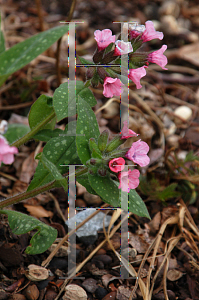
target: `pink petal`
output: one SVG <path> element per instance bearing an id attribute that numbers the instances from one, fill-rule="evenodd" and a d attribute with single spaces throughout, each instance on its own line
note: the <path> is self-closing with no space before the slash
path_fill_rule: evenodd
<path id="1" fill-rule="evenodd" d="M 109 168 L 112 170 L 110 171 L 116 172 L 114 173 L 120 172 L 124 169 L 125 161 L 122 157 L 118 157 L 120 158 L 115 158 L 110 161 L 109 162 Z"/>
<path id="2" fill-rule="evenodd" d="M 141 155 L 137 154 L 133 160 L 133 161 L 142 167 L 147 166 L 149 164 L 150 160 L 150 158 L 146 155 Z"/>
<path id="3" fill-rule="evenodd" d="M 123 190 L 121 191 L 128 192 L 131 190 L 129 189 L 135 189 L 139 184 L 139 180 L 140 172 L 137 170 L 130 170 L 127 172 L 121 172 L 118 176 L 120 183 L 119 187 L 117 187 Z"/>
<path id="4" fill-rule="evenodd" d="M 128 124 L 127 120 L 123 122 L 124 125 L 122 131 L 121 130 L 122 135 L 121 139 L 126 139 L 134 136 L 138 136 L 137 135 L 135 132 L 128 128 Z"/>
<path id="5" fill-rule="evenodd" d="M 100 30 L 96 30 L 94 33 L 95 39 L 96 40 L 98 45 L 98 49 L 101 50 L 105 49 L 110 43 L 114 43 L 115 41 L 115 35 L 112 35 L 112 31 L 110 29 L 106 29 L 101 31 Z"/>
<path id="6" fill-rule="evenodd" d="M 148 153 L 149 149 L 149 147 L 147 143 L 140 140 L 137 140 L 139 141 L 133 143 L 132 146 L 134 150 L 134 152 L 135 152 L 141 155 L 146 154 Z"/>
<path id="7" fill-rule="evenodd" d="M 113 97 L 113 95 L 117 96 L 121 96 L 119 95 L 123 92 L 123 88 L 122 85 L 123 85 L 120 80 L 120 79 L 108 77 L 106 77 L 104 81 L 104 85 L 102 86 L 104 86 L 103 95 L 106 97 Z"/>
<path id="8" fill-rule="evenodd" d="M 14 161 L 14 155 L 10 153 L 6 153 L 8 154 L 5 154 L 1 157 L 3 157 L 2 162 L 5 164 L 12 164 Z"/>
<path id="9" fill-rule="evenodd" d="M 126 42 L 119 40 L 118 39 L 115 43 L 116 47 L 115 48 L 114 55 L 120 55 L 127 54 L 133 51 L 133 48 L 130 42 Z"/>
<path id="10" fill-rule="evenodd" d="M 148 54 L 148 61 L 152 63 L 155 63 L 161 67 L 163 68 L 161 69 L 167 70 L 167 68 L 165 68 L 165 65 L 168 63 L 167 58 L 163 53 L 167 48 L 167 47 L 168 46 L 164 45 L 158 50 Z"/>
<path id="11" fill-rule="evenodd" d="M 149 157 L 147 155 L 149 148 L 148 144 L 140 140 L 138 141 L 133 143 L 131 147 L 127 153 L 126 153 L 125 157 L 140 165 L 142 167 L 148 165 L 150 161 Z"/>
<path id="12" fill-rule="evenodd" d="M 0 136 L 0 165 L 2 161 L 3 163 L 7 164 L 9 164 L 13 163 L 14 159 L 14 154 L 18 153 L 18 149 L 15 147 L 10 147 L 8 144 L 7 140 L 2 136 Z"/>
<path id="13" fill-rule="evenodd" d="M 130 69 L 129 72 L 129 78 L 136 84 L 136 88 L 139 89 L 143 86 L 140 83 L 140 79 L 146 75 L 146 71 L 144 66 L 136 69 Z"/>
<path id="14" fill-rule="evenodd" d="M 120 184 L 118 188 L 119 188 L 123 191 L 125 192 L 129 192 L 130 188 L 129 187 L 129 181 L 128 176 L 129 172 L 121 172 L 121 174 L 120 172 L 118 176 L 120 183 Z"/>
<path id="15" fill-rule="evenodd" d="M 144 42 L 151 41 L 149 40 L 157 39 L 162 40 L 164 35 L 162 34 L 164 33 L 155 30 L 154 25 L 152 21 L 148 21 L 144 23 L 146 28 L 141 37 L 141 38 L 143 41 Z"/>
<path id="16" fill-rule="evenodd" d="M 139 185 L 139 178 L 140 174 L 139 170 L 135 169 L 133 170 L 129 170 L 131 171 L 129 175 L 129 185 L 130 189 L 134 189 L 138 187 L 137 186 Z"/>

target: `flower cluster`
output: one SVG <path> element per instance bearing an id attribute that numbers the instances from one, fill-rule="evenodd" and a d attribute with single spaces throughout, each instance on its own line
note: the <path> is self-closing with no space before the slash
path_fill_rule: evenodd
<path id="1" fill-rule="evenodd" d="M 86 163 L 88 171 L 91 175 L 108 176 L 112 175 L 115 179 L 116 175 L 120 183 L 118 188 L 128 193 L 131 189 L 135 189 L 139 184 L 139 177 L 140 173 L 137 169 L 129 170 L 128 171 L 124 170 L 125 166 L 125 159 L 131 160 L 135 164 L 137 164 L 143 167 L 149 164 L 150 160 L 147 154 L 149 150 L 149 146 L 144 142 L 140 140 L 133 143 L 130 148 L 120 148 L 121 145 L 125 143 L 128 138 L 139 136 L 135 132 L 128 128 L 128 121 L 123 122 L 124 125 L 120 133 L 113 138 L 109 143 L 108 138 L 109 134 L 107 130 L 103 131 L 99 137 L 97 141 L 93 138 L 89 138 L 89 148 L 91 152 L 91 158 Z"/>
<path id="2" fill-rule="evenodd" d="M 107 65 L 111 62 L 111 67 L 89 67 L 87 71 L 87 78 L 93 86 L 97 86 L 99 82 L 103 84 L 104 89 L 102 94 L 106 97 L 119 96 L 123 91 L 123 84 L 120 79 L 121 69 L 118 65 L 121 65 L 121 55 L 128 55 L 129 61 L 129 65 L 125 66 L 122 66 L 124 74 L 135 83 L 137 89 L 141 89 L 140 79 L 146 75 L 146 69 L 150 63 L 157 63 L 162 69 L 166 70 L 165 66 L 167 63 L 167 59 L 163 52 L 168 48 L 165 44 L 159 50 L 148 53 L 137 51 L 144 43 L 154 39 L 163 40 L 163 33 L 155 30 L 152 21 L 148 21 L 143 25 L 137 25 L 139 24 L 129 26 L 128 37 L 129 42 L 125 42 L 121 40 L 115 40 L 115 35 L 112 35 L 112 30 L 106 29 L 101 31 L 97 29 L 94 33 L 94 36 L 97 43 L 97 49 L 93 57 L 93 60 L 96 65 Z"/>
<path id="3" fill-rule="evenodd" d="M 118 177 L 118 178 L 120 182 L 119 188 L 123 191 L 128 192 L 131 190 L 129 189 L 135 189 L 139 184 L 139 180 L 140 172 L 136 169 L 132 170 L 128 170 L 128 172 L 121 172 L 124 168 L 125 162 L 124 158 L 120 157 L 113 159 L 109 161 L 109 167 L 111 171 L 117 173 L 119 172 Z M 149 146 L 144 142 L 140 140 L 137 140 L 139 141 L 133 143 L 130 149 L 126 152 L 125 157 L 126 158 L 143 167 L 149 164 L 150 160 L 147 154 L 149 150 Z M 121 132 L 122 136 L 121 139 L 126 139 L 133 136 L 137 136 L 137 134 L 128 128 L 127 121 L 124 121 L 124 126 Z"/>

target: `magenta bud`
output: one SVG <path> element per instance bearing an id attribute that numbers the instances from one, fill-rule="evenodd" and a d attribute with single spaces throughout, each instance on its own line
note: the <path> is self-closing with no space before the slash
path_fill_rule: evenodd
<path id="1" fill-rule="evenodd" d="M 88 172 L 89 174 L 94 175 L 95 175 L 95 172 L 93 170 L 89 169 Z"/>
<path id="2" fill-rule="evenodd" d="M 91 158 L 90 160 L 90 164 L 93 165 L 95 165 L 97 161 L 95 160 L 97 159 Z"/>
<path id="3" fill-rule="evenodd" d="M 104 50 L 98 52 L 97 50 L 93 57 L 93 62 L 97 64 L 98 63 L 100 63 L 103 57 L 104 51 Z"/>
<path id="4" fill-rule="evenodd" d="M 104 80 L 106 77 L 109 77 L 109 75 L 106 71 L 105 68 L 101 67 L 98 67 L 97 70 L 98 75 L 99 73 L 100 78 Z"/>
<path id="5" fill-rule="evenodd" d="M 95 67 L 90 67 L 87 69 L 86 76 L 87 80 L 91 79 L 94 75 L 95 71 Z"/>
<path id="6" fill-rule="evenodd" d="M 102 168 L 100 168 L 99 170 L 98 168 L 98 173 L 100 176 L 104 177 L 108 174 L 107 173 L 106 169 Z"/>

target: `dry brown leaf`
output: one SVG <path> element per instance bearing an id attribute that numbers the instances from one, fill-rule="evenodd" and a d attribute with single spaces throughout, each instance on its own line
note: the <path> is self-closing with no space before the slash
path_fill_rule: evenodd
<path id="1" fill-rule="evenodd" d="M 198 42 L 188 45 L 184 46 L 179 49 L 178 50 L 178 57 L 180 58 L 188 61 L 194 65 L 199 66 L 199 42 Z"/>
<path id="2" fill-rule="evenodd" d="M 28 211 L 30 214 L 31 215 L 38 218 L 45 217 L 50 217 L 50 219 L 53 215 L 53 212 L 45 210 L 42 206 L 36 206 L 25 204 L 24 205 L 24 206 Z"/>
<path id="3" fill-rule="evenodd" d="M 33 176 L 38 163 L 37 162 L 34 158 L 35 155 L 33 151 L 24 161 L 22 165 L 22 167 L 19 179 L 23 182 L 28 183 L 30 182 L 32 176 Z"/>
<path id="4" fill-rule="evenodd" d="M 138 253 L 145 253 L 147 250 L 149 246 L 149 244 L 144 241 L 141 237 L 136 234 L 131 233 L 129 240 L 129 244 L 134 248 L 136 249 Z"/>

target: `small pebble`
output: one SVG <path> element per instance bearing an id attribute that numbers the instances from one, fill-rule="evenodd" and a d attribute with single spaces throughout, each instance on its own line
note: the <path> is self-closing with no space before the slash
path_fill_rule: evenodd
<path id="1" fill-rule="evenodd" d="M 176 108 L 174 112 L 175 115 L 180 117 L 186 121 L 190 120 L 192 116 L 192 110 L 187 106 L 181 106 L 177 108 Z"/>

